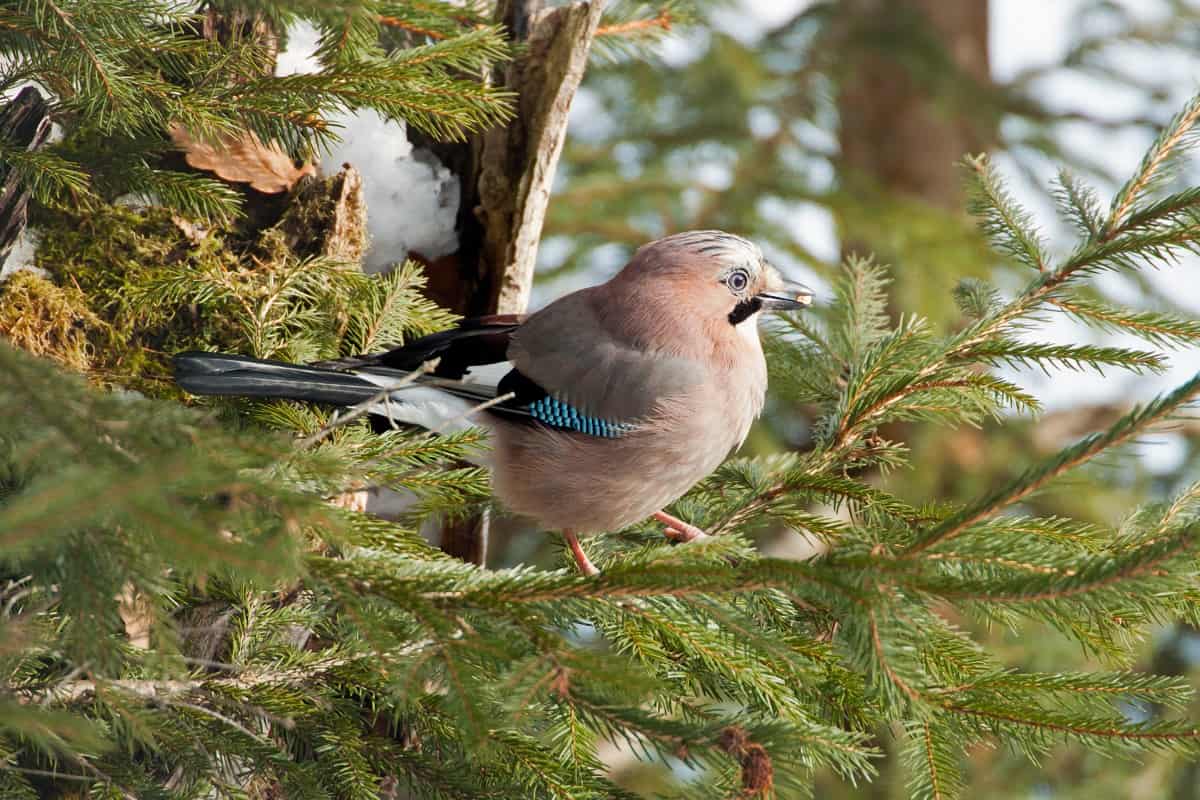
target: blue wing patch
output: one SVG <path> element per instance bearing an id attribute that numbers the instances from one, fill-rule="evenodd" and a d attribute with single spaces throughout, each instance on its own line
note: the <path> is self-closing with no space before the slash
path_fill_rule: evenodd
<path id="1" fill-rule="evenodd" d="M 635 424 L 596 417 L 582 412 L 569 404 L 553 397 L 544 389 L 514 368 L 501 379 L 495 391 L 495 396 L 511 393 L 513 398 L 488 410 L 493 413 L 520 417 L 559 429 L 577 432 L 601 438 L 618 438 L 635 429 Z"/>
<path id="2" fill-rule="evenodd" d="M 534 419 L 551 426 L 604 438 L 617 438 L 633 429 L 633 425 L 595 417 L 580 412 L 571 406 L 547 395 L 527 406 L 527 410 Z"/>

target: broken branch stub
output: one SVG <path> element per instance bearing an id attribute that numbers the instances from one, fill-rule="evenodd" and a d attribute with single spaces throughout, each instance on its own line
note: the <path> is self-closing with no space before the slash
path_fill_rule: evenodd
<path id="1" fill-rule="evenodd" d="M 51 123 L 48 104 L 34 87 L 26 87 L 0 110 L 0 138 L 7 147 L 32 151 L 41 146 L 50 135 Z M 20 171 L 0 163 L 0 267 L 26 226 L 31 192 Z"/>
<path id="2" fill-rule="evenodd" d="M 277 227 L 283 232 L 288 248 L 303 258 L 319 256 L 349 263 L 360 264 L 367 245 L 367 208 L 363 194 L 363 177 L 352 165 L 345 164 L 337 174 L 322 178 L 313 178 L 299 182 Z"/>

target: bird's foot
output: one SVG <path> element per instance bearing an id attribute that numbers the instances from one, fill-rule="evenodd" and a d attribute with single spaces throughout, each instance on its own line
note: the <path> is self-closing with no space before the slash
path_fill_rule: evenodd
<path id="1" fill-rule="evenodd" d="M 581 573 L 587 576 L 595 576 L 600 574 L 600 570 L 593 564 L 582 547 L 575 533 L 569 529 L 564 529 L 562 533 L 573 558 Z"/>
<path id="2" fill-rule="evenodd" d="M 671 540 L 682 542 L 688 542 L 708 538 L 709 535 L 699 528 L 683 521 L 663 511 L 653 513 L 653 518 L 665 525 L 664 534 Z"/>

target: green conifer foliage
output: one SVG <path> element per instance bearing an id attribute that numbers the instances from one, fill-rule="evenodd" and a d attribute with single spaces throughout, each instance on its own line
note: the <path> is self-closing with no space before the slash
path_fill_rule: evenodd
<path id="1" fill-rule="evenodd" d="M 66 144 L 52 152 L 0 149 L 0 157 L 20 170 L 41 203 L 72 207 L 132 193 L 156 198 L 157 203 L 188 216 L 228 219 L 238 214 L 239 196 L 226 183 L 162 165 L 162 156 L 174 149 L 166 134 L 172 123 L 184 126 L 194 138 L 209 142 L 250 131 L 265 142 L 279 142 L 291 155 L 304 156 L 338 133 L 324 122 L 337 111 L 369 107 L 441 138 L 456 139 L 511 115 L 503 92 L 469 76 L 506 55 L 507 47 L 497 28 L 483 25 L 477 16 L 441 2 L 413 4 L 352 0 L 319 3 L 259 2 L 248 4 L 212 3 L 209 14 L 234 20 L 224 35 L 206 34 L 204 17 L 193 4 L 164 0 L 8 0 L 0 5 L 0 90 L 31 80 L 53 93 L 55 116 L 71 123 Z M 301 18 L 316 24 L 321 32 L 321 70 L 311 74 L 273 76 L 274 55 L 286 25 Z M 389 25 L 437 34 L 433 43 L 386 51 L 379 45 L 380 29 Z"/>
<path id="2" fill-rule="evenodd" d="M 817 773 L 868 782 L 881 749 L 898 736 L 913 798 L 960 797 L 966 749 L 993 742 L 1036 758 L 1064 740 L 1120 756 L 1167 750 L 1195 757 L 1200 729 L 1184 711 L 1193 694 L 1186 681 L 1128 670 L 1129 653 L 1154 622 L 1197 619 L 1200 486 L 1161 504 L 1132 509 L 1118 527 L 1036 514 L 1025 501 L 1184 415 L 1200 390 L 1199 376 L 1047 458 L 1030 458 L 1010 480 L 963 502 L 893 495 L 867 480 L 878 469 L 908 469 L 910 453 L 884 433 L 893 421 L 954 427 L 1037 412 L 1038 399 L 988 370 L 1006 361 L 1057 369 L 1158 370 L 1163 347 L 1195 345 L 1195 321 L 1093 303 L 1084 290 L 1098 272 L 1140 270 L 1200 247 L 1195 189 L 1163 195 L 1164 177 L 1193 139 L 1200 100 L 1177 115 L 1106 211 L 1079 181 L 1065 176 L 1054 195 L 1081 228 L 1076 248 L 1055 260 L 986 159 L 968 160 L 975 215 L 997 251 L 1028 265 L 1028 282 L 1011 293 L 972 279 L 956 291 L 961 323 L 947 335 L 917 316 L 886 314 L 887 269 L 864 260 L 845 264 L 827 308 L 787 319 L 768 339 L 774 391 L 820 410 L 815 446 L 804 452 L 731 460 L 680 502 L 678 511 L 716 536 L 683 546 L 669 545 L 649 523 L 601 535 L 588 545 L 603 574 L 585 578 L 570 568 L 488 570 L 444 556 L 416 531 L 425 515 L 461 513 L 486 501 L 483 473 L 451 465 L 485 444 L 477 432 L 443 436 L 400 430 L 375 435 L 359 416 L 285 403 L 232 402 L 190 409 L 154 378 L 153 366 L 122 374 L 115 353 L 195 344 L 302 361 L 382 347 L 448 324 L 450 318 L 417 296 L 421 280 L 412 267 L 370 278 L 345 263 L 270 249 L 272 230 L 238 252 L 276 255 L 242 261 L 177 242 L 175 259 L 145 259 L 158 211 L 137 212 L 106 244 L 133 254 L 128 263 L 88 272 L 86 240 L 55 234 L 72 267 L 42 280 L 59 287 L 69 275 L 89 276 L 81 291 L 113 339 L 85 332 L 97 383 L 139 389 L 99 389 L 7 345 L 0 352 L 0 797 L 126 798 L 634 798 L 606 774 L 599 746 L 615 741 L 652 760 L 691 767 L 675 797 L 809 797 Z M 0 24 L 27 17 L 25 29 L 72 36 L 106 49 L 99 65 L 58 56 L 101 125 L 135 112 L 106 106 L 103 75 L 122 76 L 120 29 L 99 22 L 128 8 L 113 0 L 66 19 L 89 33 L 73 34 L 52 3 L 4 4 Z M 1015 671 L 970 625 L 1040 623 L 1078 643 L 1102 668 L 1051 672 Z M 1063 307 L 1101 328 L 1140 331 L 1146 349 L 1038 343 L 1037 324 L 1048 309 Z M 374 518 L 330 502 L 369 485 L 413 491 L 421 502 L 400 523 Z M 783 524 L 821 545 L 807 562 L 762 556 L 749 536 L 767 524 Z M 344 40 L 327 36 L 328 65 L 370 37 L 378 17 L 349 16 Z M 452 32 L 451 6 L 424 2 L 386 7 L 414 28 L 419 4 Z M 128 214 L 97 201 L 87 221 Z M 384 15 L 384 4 L 358 3 L 363 15 Z"/>

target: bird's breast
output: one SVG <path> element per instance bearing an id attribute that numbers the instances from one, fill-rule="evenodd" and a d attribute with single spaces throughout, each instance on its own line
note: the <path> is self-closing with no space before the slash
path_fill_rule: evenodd
<path id="1" fill-rule="evenodd" d="M 765 367 L 760 371 L 710 374 L 680 395 L 661 398 L 651 414 L 621 436 L 609 438 L 502 421 L 494 427 L 493 485 L 496 496 L 513 511 L 533 517 L 548 528 L 570 528 L 584 533 L 618 529 L 643 519 L 677 499 L 716 468 L 743 439 L 762 407 L 765 384 Z"/>

